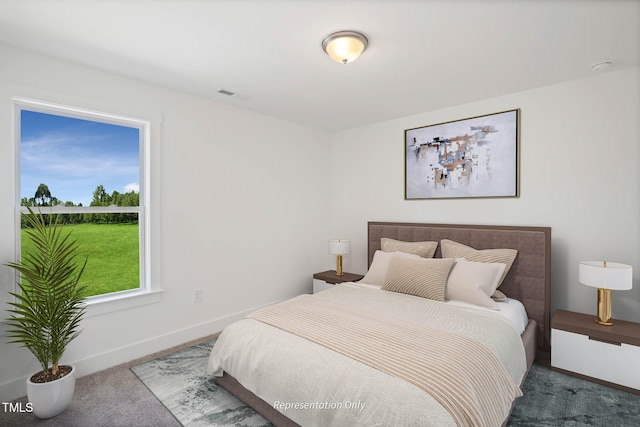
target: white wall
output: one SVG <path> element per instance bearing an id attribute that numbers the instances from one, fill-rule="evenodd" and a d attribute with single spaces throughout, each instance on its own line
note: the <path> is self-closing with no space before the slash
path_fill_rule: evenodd
<path id="1" fill-rule="evenodd" d="M 152 233 L 153 279 L 165 290 L 159 303 L 84 319 L 84 334 L 69 347 L 65 360 L 77 364 L 82 375 L 214 332 L 255 307 L 311 290 L 311 273 L 333 267 L 333 258 L 326 253 L 327 238 L 352 238 L 352 253 L 345 257 L 345 270 L 362 273 L 366 271 L 366 223 L 371 220 L 552 226 L 552 307 L 595 313 L 595 290 L 577 283 L 577 262 L 588 258 L 630 263 L 636 270 L 633 291 L 614 292 L 614 316 L 640 322 L 640 243 L 639 218 L 640 68 L 611 72 L 586 79 L 339 132 L 333 135 L 242 110 L 0 45 L 0 263 L 14 259 L 14 156 L 11 129 L 11 96 L 21 96 L 154 119 L 159 137 L 153 143 Z M 407 201 L 403 200 L 404 129 L 511 109 L 521 108 L 521 198 L 504 199 Z M 0 401 L 24 395 L 24 378 L 38 367 L 28 352 L 0 339 Z M 0 267 L 0 293 L 13 288 L 13 276 L 9 268 Z M 204 289 L 204 303 L 193 304 L 193 289 Z"/>
<path id="2" fill-rule="evenodd" d="M 635 268 L 633 290 L 613 292 L 613 314 L 615 318 L 640 322 L 640 177 L 638 169 L 640 157 L 640 68 L 632 68 L 602 74 L 579 80 L 339 132 L 332 136 L 332 231 L 334 235 L 352 239 L 352 252 L 345 260 L 345 270 L 356 273 L 366 272 L 366 221 L 394 221 L 473 224 L 552 226 L 552 310 L 565 309 L 592 314 L 596 313 L 596 290 L 579 284 L 577 276 L 579 260 L 607 260 L 630 264 Z M 404 130 L 417 127 L 507 110 L 521 108 L 521 194 L 520 198 L 450 200 L 404 200 Z"/>
<path id="3" fill-rule="evenodd" d="M 164 290 L 160 303 L 84 318 L 84 333 L 68 348 L 63 362 L 74 363 L 82 375 L 216 332 L 240 315 L 260 306 L 311 291 L 313 273 L 326 267 L 326 241 L 329 237 L 330 193 L 330 147 L 326 133 L 254 113 L 162 89 L 106 73 L 0 45 L 0 223 L 0 264 L 14 260 L 14 150 L 11 129 L 11 96 L 18 96 L 152 119 L 155 133 L 152 143 L 152 280 Z M 30 353 L 0 336 L 0 402 L 25 395 L 24 378 L 39 368 Z M 14 285 L 13 274 L 8 267 L 0 267 L 0 290 L 4 296 Z M 196 287 L 203 289 L 203 303 L 193 304 L 193 291 Z"/>

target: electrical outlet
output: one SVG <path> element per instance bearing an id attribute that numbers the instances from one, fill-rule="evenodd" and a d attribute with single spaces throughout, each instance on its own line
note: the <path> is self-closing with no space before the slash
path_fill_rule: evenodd
<path id="1" fill-rule="evenodd" d="M 203 293 L 202 289 L 195 289 L 194 292 L 194 303 L 201 303 L 203 298 Z"/>

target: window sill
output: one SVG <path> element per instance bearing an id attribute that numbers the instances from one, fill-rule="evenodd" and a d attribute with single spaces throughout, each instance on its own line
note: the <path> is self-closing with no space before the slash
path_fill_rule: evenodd
<path id="1" fill-rule="evenodd" d="M 91 317 L 150 304 L 159 303 L 162 299 L 163 290 L 135 290 L 88 298 L 86 304 L 85 317 Z"/>

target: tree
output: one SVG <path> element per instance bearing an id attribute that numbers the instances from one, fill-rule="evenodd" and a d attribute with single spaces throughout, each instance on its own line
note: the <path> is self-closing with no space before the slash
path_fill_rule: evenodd
<path id="1" fill-rule="evenodd" d="M 129 192 L 124 194 L 122 198 L 122 200 L 120 206 L 139 206 L 139 193 L 133 192 L 135 191 L 131 191 Z"/>
<path id="2" fill-rule="evenodd" d="M 95 190 L 93 194 L 93 199 L 90 206 L 109 206 L 111 198 L 102 185 L 98 185 Z"/>
<path id="3" fill-rule="evenodd" d="M 113 223 L 136 222 L 138 218 L 136 213 L 70 213 L 62 215 L 60 222 L 66 224 L 97 223 Z M 130 207 L 139 206 L 139 193 L 134 191 L 123 193 L 114 190 L 110 195 L 103 185 L 98 185 L 93 192 L 93 198 L 89 206 L 117 206 Z M 46 184 L 40 183 L 33 198 L 22 197 L 21 202 L 21 206 L 56 206 L 60 205 L 68 207 L 83 207 L 82 203 L 75 204 L 73 201 L 62 201 L 51 195 L 51 192 Z M 30 226 L 22 219 L 23 228 Z"/>
<path id="4" fill-rule="evenodd" d="M 51 206 L 53 201 L 50 190 L 46 184 L 41 183 L 38 187 L 35 193 L 34 198 L 35 204 L 38 206 Z"/>

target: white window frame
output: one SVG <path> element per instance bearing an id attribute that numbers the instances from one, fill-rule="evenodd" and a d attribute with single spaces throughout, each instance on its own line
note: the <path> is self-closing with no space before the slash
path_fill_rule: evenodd
<path id="1" fill-rule="evenodd" d="M 20 163 L 20 145 L 21 141 L 20 126 L 21 111 L 25 110 L 99 122 L 136 128 L 140 130 L 139 152 L 140 166 L 139 207 L 96 207 L 86 206 L 78 207 L 52 206 L 42 210 L 46 214 L 97 213 L 138 213 L 139 240 L 140 288 L 87 297 L 85 301 L 87 308 L 85 316 L 92 316 L 161 301 L 161 290 L 152 286 L 151 277 L 150 242 L 150 174 L 151 122 L 146 120 L 42 101 L 23 98 L 13 97 L 15 156 L 15 242 L 16 254 L 20 255 L 21 225 L 21 213 L 28 212 L 27 207 L 21 206 L 20 183 L 21 168 Z"/>

